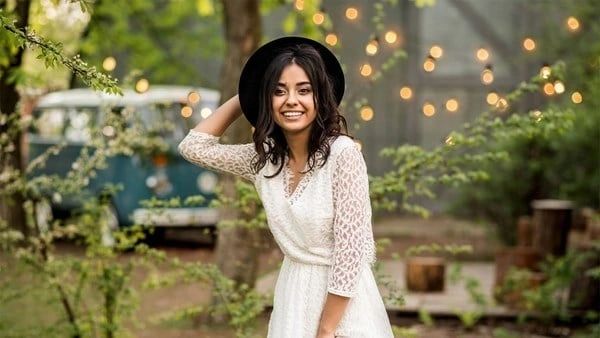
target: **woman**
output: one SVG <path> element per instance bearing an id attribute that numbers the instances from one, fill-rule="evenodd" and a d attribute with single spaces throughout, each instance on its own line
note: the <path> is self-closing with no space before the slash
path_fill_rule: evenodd
<path id="1" fill-rule="evenodd" d="M 375 257 L 367 174 L 363 157 L 353 140 L 345 134 L 346 124 L 338 109 L 344 90 L 343 72 L 334 55 L 324 46 L 312 40 L 299 37 L 285 37 L 270 42 L 257 50 L 246 63 L 240 79 L 239 95 L 228 100 L 209 117 L 198 124 L 180 144 L 180 151 L 186 159 L 201 166 L 234 174 L 253 182 L 264 205 L 270 230 L 285 256 L 276 283 L 268 336 L 276 338 L 393 337 L 388 317 L 370 268 Z M 241 145 L 221 145 L 217 138 L 243 113 L 255 127 L 253 143 Z"/>

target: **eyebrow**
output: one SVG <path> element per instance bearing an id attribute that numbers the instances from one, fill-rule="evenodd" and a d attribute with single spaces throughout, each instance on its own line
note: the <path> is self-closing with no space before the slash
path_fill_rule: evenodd
<path id="1" fill-rule="evenodd" d="M 309 81 L 302 81 L 304 82 L 300 82 L 296 84 L 296 86 L 309 85 L 311 85 Z M 286 87 L 286 83 L 279 82 L 277 85 L 277 86 Z"/>

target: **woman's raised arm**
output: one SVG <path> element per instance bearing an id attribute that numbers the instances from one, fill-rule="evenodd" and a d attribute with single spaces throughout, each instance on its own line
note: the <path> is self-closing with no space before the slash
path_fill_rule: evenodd
<path id="1" fill-rule="evenodd" d="M 215 112 L 197 124 L 193 130 L 220 137 L 225 131 L 242 113 L 238 95 L 235 95 L 217 108 Z"/>

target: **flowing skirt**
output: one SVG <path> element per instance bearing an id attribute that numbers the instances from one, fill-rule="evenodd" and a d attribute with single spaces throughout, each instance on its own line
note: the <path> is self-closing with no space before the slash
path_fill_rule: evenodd
<path id="1" fill-rule="evenodd" d="M 294 261 L 286 256 L 281 267 L 275 288 L 273 308 L 269 324 L 268 338 L 315 338 L 318 328 L 321 314 L 327 294 L 327 284 L 330 266 L 306 264 Z M 350 301 L 335 333 L 335 337 L 362 338 L 384 338 L 393 337 L 390 322 L 370 267 L 366 265 L 362 271 L 356 294 Z"/>

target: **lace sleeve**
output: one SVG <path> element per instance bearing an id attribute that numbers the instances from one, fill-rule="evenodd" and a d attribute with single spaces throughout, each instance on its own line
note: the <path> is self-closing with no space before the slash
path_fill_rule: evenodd
<path id="1" fill-rule="evenodd" d="M 248 180 L 254 183 L 255 177 L 251 163 L 256 153 L 253 143 L 246 144 L 228 145 L 218 143 L 219 137 L 190 129 L 189 133 L 178 146 L 180 154 L 187 160 L 202 167 L 239 176 Z"/>
<path id="2" fill-rule="evenodd" d="M 336 160 L 333 176 L 333 196 L 334 210 L 333 233 L 334 243 L 333 260 L 328 281 L 328 292 L 347 297 L 352 297 L 355 293 L 361 270 L 366 264 L 374 261 L 374 244 L 371 223 L 371 211 L 367 171 L 363 157 L 358 148 L 353 144 L 341 151 Z"/>

